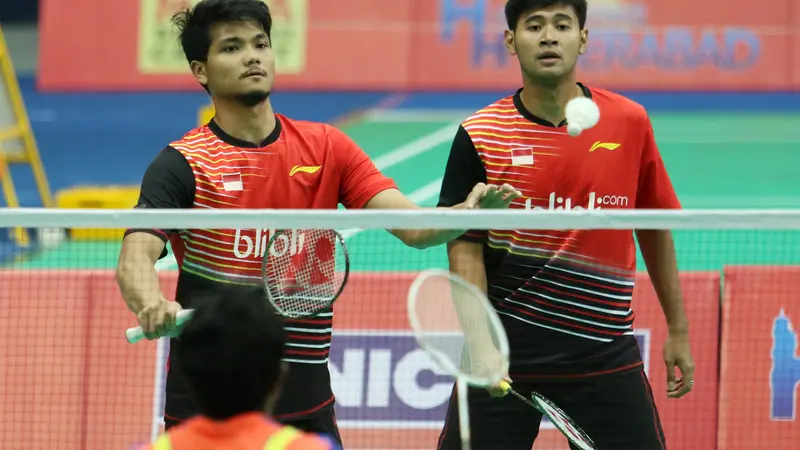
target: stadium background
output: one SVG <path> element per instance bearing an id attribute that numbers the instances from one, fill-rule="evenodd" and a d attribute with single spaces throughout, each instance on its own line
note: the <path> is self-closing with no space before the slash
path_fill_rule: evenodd
<path id="1" fill-rule="evenodd" d="M 686 208 L 796 208 L 800 202 L 800 8 L 790 0 L 775 0 L 762 10 L 740 1 L 707 0 L 700 6 L 688 0 L 592 1 L 590 50 L 581 69 L 586 83 L 622 91 L 649 109 L 664 160 Z M 499 0 L 411 0 L 387 2 L 372 0 L 274 0 L 279 71 L 274 102 L 277 111 L 290 117 L 338 124 L 415 200 L 427 206 L 435 203 L 450 139 L 463 116 L 515 90 L 519 71 L 497 49 Z M 164 21 L 183 1 L 143 0 L 120 3 L 90 0 L 28 2 L 15 0 L 0 5 L 0 21 L 9 43 L 25 105 L 51 188 L 60 206 L 95 205 L 130 207 L 142 172 L 158 150 L 196 124 L 208 99 L 185 74 Z M 0 236 L 0 307 L 0 347 L 5 374 L 0 382 L 0 438 L 8 448 L 120 449 L 149 437 L 159 405 L 156 345 L 128 347 L 117 336 L 130 322 L 108 270 L 114 266 L 119 248 L 114 236 L 75 232 L 70 239 L 43 239 L 34 231 L 26 243 L 10 230 Z M 700 369 L 696 391 L 680 402 L 659 401 L 669 440 L 682 450 L 780 448 L 800 439 L 795 410 L 800 367 L 795 329 L 800 321 L 798 232 L 678 232 L 679 260 L 693 326 L 694 351 Z M 406 331 L 403 292 L 417 268 L 445 263 L 441 250 L 409 252 L 376 230 L 353 237 L 357 273 L 341 306 L 332 356 L 341 422 L 349 448 L 431 448 L 442 416 L 446 384 L 406 375 L 415 347 Z M 665 333 L 652 289 L 644 274 L 636 294 L 637 327 L 657 394 L 664 381 L 659 347 Z M 27 166 L 11 168 L 21 206 L 41 206 L 41 199 Z M 560 448 L 556 433 L 548 432 L 538 448 Z M 162 266 L 167 288 L 174 280 L 169 261 Z M 369 300 L 379 295 L 387 301 L 379 307 Z M 41 325 L 68 324 L 63 329 Z"/>

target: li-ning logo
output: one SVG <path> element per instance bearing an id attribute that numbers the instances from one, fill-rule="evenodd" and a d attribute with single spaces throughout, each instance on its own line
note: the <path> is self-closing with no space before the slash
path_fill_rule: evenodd
<path id="1" fill-rule="evenodd" d="M 576 205 L 573 206 L 573 199 L 571 198 L 558 196 L 554 191 L 549 196 L 547 206 L 543 206 L 533 205 L 532 199 L 526 199 L 525 204 L 525 209 L 530 210 L 595 210 L 602 209 L 601 207 L 611 206 L 623 208 L 628 207 L 629 203 L 628 197 L 622 196 L 606 195 L 598 196 L 594 191 L 589 194 L 586 206 Z"/>
<path id="2" fill-rule="evenodd" d="M 621 146 L 622 145 L 618 143 L 604 142 L 596 141 L 592 146 L 589 151 L 590 152 L 594 152 L 594 151 L 599 149 L 603 149 L 611 151 L 615 150 Z"/>
<path id="3" fill-rule="evenodd" d="M 237 229 L 235 233 L 235 240 L 233 246 L 233 252 L 236 258 L 243 259 L 249 258 L 258 259 L 262 258 L 270 242 L 275 234 L 275 230 L 247 230 Z M 304 244 L 305 234 L 293 229 L 291 232 L 278 235 L 270 250 L 270 255 L 278 257 L 288 254 L 293 256 L 302 251 Z"/>
<path id="4" fill-rule="evenodd" d="M 290 171 L 289 175 L 291 177 L 298 173 L 304 173 L 313 174 L 317 172 L 322 166 L 305 166 L 295 165 Z"/>

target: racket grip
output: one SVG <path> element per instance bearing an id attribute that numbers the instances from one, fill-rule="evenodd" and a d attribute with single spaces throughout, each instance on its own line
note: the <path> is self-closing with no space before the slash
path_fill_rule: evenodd
<path id="1" fill-rule="evenodd" d="M 500 380 L 502 381 L 498 384 L 498 388 L 502 390 L 504 394 L 508 394 L 511 388 L 510 384 L 506 381 L 504 380 Z"/>
<path id="2" fill-rule="evenodd" d="M 144 339 L 145 337 L 141 327 L 137 326 L 138 327 L 133 327 L 126 330 L 126 338 L 128 343 L 134 344 Z M 180 310 L 176 315 L 176 327 L 180 327 L 182 325 L 192 316 L 193 310 Z"/>

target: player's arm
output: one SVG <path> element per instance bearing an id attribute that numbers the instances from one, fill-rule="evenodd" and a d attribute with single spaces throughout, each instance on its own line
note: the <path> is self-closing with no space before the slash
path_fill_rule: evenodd
<path id="1" fill-rule="evenodd" d="M 641 252 L 670 329 L 678 331 L 688 331 L 688 321 L 684 308 L 678 273 L 676 254 L 671 230 L 636 230 Z M 636 209 L 681 209 L 680 204 L 657 147 L 649 120 L 646 119 L 646 126 L 644 146 L 640 170 L 636 205 Z"/>
<path id="2" fill-rule="evenodd" d="M 444 207 L 456 205 L 469 195 L 471 186 L 487 182 L 486 170 L 471 139 L 464 128 L 460 126 L 452 144 L 446 167 L 438 205 Z M 470 230 L 447 244 L 447 249 L 450 271 L 474 286 L 484 294 L 489 294 L 484 256 L 484 246 L 487 235 L 486 230 Z M 478 363 L 494 364 L 501 359 L 494 345 L 490 324 L 486 321 L 485 312 L 470 307 L 475 301 L 459 302 L 459 298 L 453 298 L 460 322 L 471 325 L 466 330 L 466 343 L 470 348 L 471 359 Z M 490 393 L 496 396 L 504 395 L 501 389 L 491 388 Z M 482 322 L 486 326 L 476 326 Z"/>
<path id="3" fill-rule="evenodd" d="M 440 207 L 453 207 L 462 203 L 469 195 L 474 185 L 487 182 L 486 170 L 469 135 L 463 127 L 459 127 L 452 144 L 445 170 L 438 205 Z M 484 245 L 487 235 L 485 230 L 470 230 L 460 235 L 454 240 L 447 244 L 450 271 L 477 287 L 482 293 L 487 294 L 487 282 L 484 259 Z"/>
<path id="4" fill-rule="evenodd" d="M 388 209 L 419 209 L 420 207 L 410 200 L 396 188 L 394 181 L 382 175 L 367 155 L 350 139 L 340 131 L 333 129 L 330 137 L 334 142 L 343 172 L 342 189 L 340 193 L 341 203 L 348 208 Z M 496 186 L 487 186 L 484 182 L 473 186 L 467 196 L 457 204 L 449 206 L 453 209 L 471 209 L 479 206 L 492 208 L 505 207 L 519 195 L 510 185 Z M 439 245 L 449 242 L 463 234 L 466 230 L 424 230 L 392 229 L 387 230 L 407 245 L 416 248 L 425 248 Z"/>
<path id="5" fill-rule="evenodd" d="M 149 339 L 159 326 L 169 328 L 174 317 L 165 318 L 165 314 L 171 316 L 179 308 L 177 304 L 159 305 L 168 301 L 163 297 L 155 265 L 158 259 L 166 256 L 166 243 L 177 230 L 146 229 L 132 229 L 125 232 L 116 272 L 116 279 L 122 295 L 129 309 L 140 318 L 140 324 Z M 191 169 L 184 157 L 175 149 L 167 147 L 158 154 L 146 171 L 143 179 L 137 208 L 153 209 L 164 208 L 191 208 L 194 197 L 194 177 Z M 149 311 L 153 314 L 142 314 Z"/>
<path id="6" fill-rule="evenodd" d="M 694 367 L 689 341 L 689 322 L 686 314 L 680 285 L 674 241 L 670 230 L 637 230 L 636 233 L 642 255 L 668 325 L 668 339 L 664 347 L 664 356 L 667 367 L 668 396 L 678 398 L 692 390 Z M 636 204 L 636 209 L 677 209 L 681 207 L 656 145 L 652 127 L 649 120 L 645 117 L 645 135 Z M 680 370 L 683 379 L 676 380 L 674 371 L 676 364 Z"/>

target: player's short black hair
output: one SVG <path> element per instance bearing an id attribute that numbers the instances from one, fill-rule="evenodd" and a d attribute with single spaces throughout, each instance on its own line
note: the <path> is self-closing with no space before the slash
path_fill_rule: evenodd
<path id="1" fill-rule="evenodd" d="M 571 7 L 575 10 L 581 30 L 585 27 L 588 7 L 587 0 L 508 0 L 505 6 L 505 14 L 508 26 L 510 30 L 515 30 L 518 23 L 523 14 L 531 11 L 548 8 L 554 5 L 563 5 Z"/>
<path id="2" fill-rule="evenodd" d="M 215 296 L 196 308 L 193 316 L 181 333 L 176 356 L 189 384 L 193 390 L 203 415 L 215 420 L 222 420 L 248 412 L 263 412 L 268 397 L 280 379 L 285 339 L 282 317 L 260 297 L 264 294 L 242 295 L 238 289 L 236 294 Z"/>
<path id="3" fill-rule="evenodd" d="M 191 8 L 187 8 L 175 14 L 172 18 L 173 23 L 178 29 L 180 33 L 179 39 L 185 55 L 188 62 L 197 61 L 206 62 L 211 43 L 210 31 L 213 26 L 222 23 L 249 21 L 260 25 L 268 36 L 271 36 L 272 18 L 267 4 L 260 0 L 203 0 Z"/>

